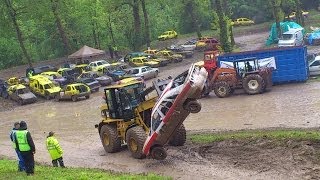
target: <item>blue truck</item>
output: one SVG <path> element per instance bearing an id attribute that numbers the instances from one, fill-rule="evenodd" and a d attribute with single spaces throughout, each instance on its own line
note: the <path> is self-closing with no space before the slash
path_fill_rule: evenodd
<path id="1" fill-rule="evenodd" d="M 292 82 L 303 82 L 307 81 L 309 76 L 309 72 L 307 56 L 307 50 L 306 46 L 297 46 L 295 47 L 277 48 L 257 50 L 255 51 L 248 51 L 236 53 L 229 53 L 218 56 L 218 65 L 220 65 L 222 61 L 225 62 L 233 62 L 240 59 L 251 58 L 261 59 L 270 58 L 274 58 L 275 63 L 276 67 L 273 72 L 272 76 L 272 80 L 274 84 L 280 84 Z"/>

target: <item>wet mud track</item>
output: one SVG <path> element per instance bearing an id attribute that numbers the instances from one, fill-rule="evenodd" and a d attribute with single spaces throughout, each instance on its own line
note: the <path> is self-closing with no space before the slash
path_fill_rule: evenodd
<path id="1" fill-rule="evenodd" d="M 36 161 L 49 164 L 51 163 L 49 155 L 45 148 L 45 141 L 48 131 L 55 131 L 58 139 L 65 152 L 64 157 L 67 166 L 95 168 L 99 168 L 121 172 L 140 173 L 151 172 L 173 177 L 177 179 L 309 179 L 313 178 L 318 179 L 316 175 L 320 173 L 318 164 L 306 160 L 304 156 L 294 156 L 295 153 L 308 152 L 309 145 L 298 145 L 300 148 L 293 148 L 287 151 L 287 146 L 278 146 L 270 148 L 263 148 L 263 141 L 261 146 L 254 146 L 244 142 L 230 142 L 202 145 L 198 145 L 188 142 L 184 147 L 168 147 L 168 158 L 162 161 L 157 161 L 150 159 L 138 160 L 131 158 L 125 147 L 120 153 L 105 154 L 97 131 L 93 126 L 101 121 L 99 106 L 103 103 L 102 91 L 93 94 L 88 100 L 83 100 L 75 103 L 66 101 L 60 102 L 41 100 L 37 103 L 24 106 L 18 106 L 14 103 L 0 99 L 0 155 L 15 158 L 15 154 L 11 147 L 8 135 L 15 121 L 26 120 L 34 139 L 37 151 L 35 157 Z M 212 92 L 209 97 L 200 100 L 203 108 L 200 113 L 190 115 L 184 123 L 189 133 L 199 132 L 250 129 L 279 128 L 312 128 L 320 126 L 319 114 L 320 102 L 320 82 L 312 82 L 274 86 L 270 92 L 253 96 L 245 95 L 242 90 L 236 91 L 234 95 L 228 98 L 217 98 Z M 201 53 L 197 53 L 194 58 L 185 61 L 160 68 L 159 78 L 176 75 L 187 69 L 191 63 L 202 59 Z M 255 46 L 244 43 L 253 38 L 258 39 L 256 35 L 250 37 L 239 37 L 240 47 L 248 51 Z M 262 46 L 264 37 L 258 42 L 254 41 L 256 46 Z M 318 145 L 311 145 L 314 150 L 320 149 Z M 151 80 L 147 80 L 147 84 L 151 85 Z M 285 162 L 283 166 L 280 162 Z"/>

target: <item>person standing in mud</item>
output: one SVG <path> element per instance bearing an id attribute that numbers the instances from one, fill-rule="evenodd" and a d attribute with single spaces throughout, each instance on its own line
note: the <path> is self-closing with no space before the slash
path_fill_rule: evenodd
<path id="1" fill-rule="evenodd" d="M 32 138 L 30 133 L 27 129 L 27 124 L 25 121 L 21 121 L 20 123 L 20 127 L 18 131 L 16 131 L 16 138 L 15 140 L 16 146 L 19 152 L 20 152 L 25 164 L 25 167 L 27 175 L 34 175 L 34 162 L 35 146 Z"/>
<path id="2" fill-rule="evenodd" d="M 47 149 L 52 159 L 52 163 L 54 167 L 58 167 L 58 162 L 60 166 L 61 167 L 65 168 L 62 156 L 63 155 L 63 151 L 58 141 L 54 136 L 54 132 L 51 131 L 47 137 L 46 144 Z"/>
<path id="3" fill-rule="evenodd" d="M 23 159 L 19 150 L 17 149 L 15 141 L 16 137 L 16 131 L 18 131 L 20 127 L 20 123 L 15 121 L 14 126 L 10 134 L 10 138 L 12 142 L 13 147 L 15 150 L 18 157 L 18 170 L 19 172 L 24 171 L 25 171 L 25 167 Z"/>

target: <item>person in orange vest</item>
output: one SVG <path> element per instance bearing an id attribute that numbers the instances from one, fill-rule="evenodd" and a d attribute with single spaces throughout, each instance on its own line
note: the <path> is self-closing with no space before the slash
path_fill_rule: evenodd
<path id="1" fill-rule="evenodd" d="M 14 126 L 10 134 L 10 138 L 12 142 L 13 147 L 15 150 L 18 157 L 18 171 L 25 171 L 25 167 L 23 159 L 19 150 L 17 149 L 15 141 L 16 137 L 16 131 L 18 131 L 20 127 L 20 123 L 15 121 Z"/>
<path id="2" fill-rule="evenodd" d="M 16 137 L 15 139 L 16 147 L 21 154 L 22 157 L 24 161 L 25 165 L 26 172 L 28 176 L 30 175 L 34 175 L 34 166 L 35 166 L 34 162 L 35 146 L 30 133 L 27 129 L 27 124 L 25 121 L 21 121 L 19 130 L 15 132 Z"/>
<path id="3" fill-rule="evenodd" d="M 63 151 L 58 141 L 54 136 L 54 132 L 51 131 L 47 137 L 46 144 L 47 149 L 52 159 L 52 163 L 54 167 L 58 167 L 58 162 L 60 166 L 61 167 L 65 168 L 64 164 L 62 154 L 63 156 Z"/>

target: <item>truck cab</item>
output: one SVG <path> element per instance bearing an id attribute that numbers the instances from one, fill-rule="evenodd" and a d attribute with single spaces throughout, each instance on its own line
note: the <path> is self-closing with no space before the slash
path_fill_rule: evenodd
<path id="1" fill-rule="evenodd" d="M 45 97 L 46 99 L 50 99 L 53 98 L 60 92 L 61 88 L 55 85 L 54 84 L 54 83 L 47 78 L 43 76 L 39 75 L 34 76 L 30 77 L 30 82 L 29 86 L 32 92 L 38 95 Z"/>
<path id="2" fill-rule="evenodd" d="M 295 46 L 299 46 L 303 45 L 303 28 L 300 28 L 296 29 L 291 29 L 288 31 L 283 33 L 281 38 L 279 39 L 278 46 L 281 47 Z"/>

